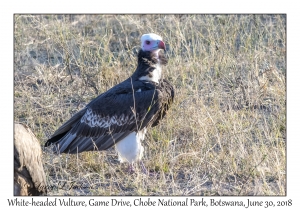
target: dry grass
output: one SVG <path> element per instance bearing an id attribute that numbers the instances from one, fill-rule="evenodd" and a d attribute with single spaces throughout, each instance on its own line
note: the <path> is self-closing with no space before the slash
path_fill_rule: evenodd
<path id="1" fill-rule="evenodd" d="M 286 195 L 286 21 L 286 15 L 15 15 L 14 102 L 14 120 L 27 124 L 37 136 L 43 145 L 47 138 L 66 120 L 99 94 L 130 76 L 136 66 L 136 53 L 139 48 L 140 36 L 144 33 L 153 32 L 162 36 L 167 45 L 168 65 L 163 69 L 164 75 L 176 86 L 176 99 L 167 116 L 159 126 L 149 130 L 144 143 L 145 151 L 144 162 L 147 168 L 157 173 L 158 177 L 146 176 L 141 173 L 130 175 L 124 170 L 126 166 L 117 162 L 117 155 L 114 150 L 57 156 L 48 151 L 44 152 L 44 163 L 48 184 L 54 188 L 49 190 L 51 195 Z"/>

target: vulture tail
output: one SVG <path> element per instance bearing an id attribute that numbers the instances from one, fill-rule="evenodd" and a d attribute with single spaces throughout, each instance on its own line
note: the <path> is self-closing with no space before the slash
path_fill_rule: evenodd
<path id="1" fill-rule="evenodd" d="M 85 113 L 86 112 L 86 108 L 84 108 L 73 116 L 59 128 L 58 128 L 48 141 L 45 143 L 45 147 L 46 147 L 60 140 L 61 139 L 65 139 L 65 137 L 68 133 L 77 123 Z"/>

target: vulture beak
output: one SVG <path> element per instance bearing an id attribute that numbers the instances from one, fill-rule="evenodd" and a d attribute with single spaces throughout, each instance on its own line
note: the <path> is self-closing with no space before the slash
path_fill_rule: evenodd
<path id="1" fill-rule="evenodd" d="M 165 45 L 163 41 L 159 41 L 158 44 L 158 49 L 162 49 L 166 50 L 166 49 Z"/>

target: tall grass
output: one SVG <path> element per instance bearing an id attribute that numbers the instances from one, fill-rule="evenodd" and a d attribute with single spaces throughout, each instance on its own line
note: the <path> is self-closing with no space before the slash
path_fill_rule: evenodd
<path id="1" fill-rule="evenodd" d="M 39 138 L 42 145 L 57 128 L 99 94 L 129 77 L 135 69 L 137 64 L 136 55 L 140 45 L 140 36 L 145 33 L 153 32 L 162 36 L 167 46 L 166 54 L 169 59 L 168 65 L 163 68 L 163 75 L 176 87 L 176 98 L 167 116 L 160 125 L 149 130 L 143 143 L 145 148 L 144 163 L 149 170 L 155 172 L 157 176 L 146 176 L 138 171 L 133 175 L 127 173 L 125 169 L 126 165 L 118 163 L 115 149 L 98 152 L 87 152 L 76 155 L 64 155 L 57 156 L 45 150 L 44 155 L 44 165 L 49 186 L 58 186 L 50 190 L 50 195 L 286 195 L 286 15 L 190 15 L 15 15 L 14 40 L 14 111 L 15 121 L 27 124 Z"/>

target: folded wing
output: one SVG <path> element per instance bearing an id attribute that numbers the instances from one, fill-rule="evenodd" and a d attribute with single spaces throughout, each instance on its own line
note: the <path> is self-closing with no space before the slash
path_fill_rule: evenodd
<path id="1" fill-rule="evenodd" d="M 57 152 L 78 153 L 85 151 L 98 150 L 104 150 L 109 148 L 119 141 L 121 140 L 131 133 L 140 130 L 156 121 L 163 105 L 163 93 L 159 87 L 154 85 L 141 83 L 133 87 L 132 85 L 124 86 L 121 88 L 117 88 L 112 91 L 108 91 L 108 94 L 101 95 L 92 101 L 87 107 L 80 111 L 58 129 L 51 138 L 47 142 L 45 146 L 55 143 Z"/>

